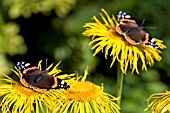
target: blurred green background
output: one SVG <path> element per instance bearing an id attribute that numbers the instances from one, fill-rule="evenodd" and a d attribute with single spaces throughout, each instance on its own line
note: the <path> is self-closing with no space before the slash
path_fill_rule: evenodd
<path id="1" fill-rule="evenodd" d="M 48 58 L 48 64 L 62 62 L 59 68 L 63 69 L 63 73 L 73 73 L 77 72 L 82 74 L 88 65 L 90 74 L 87 79 L 99 85 L 104 84 L 104 91 L 113 95 L 116 96 L 116 82 L 117 64 L 110 68 L 111 59 L 105 60 L 104 54 L 100 53 L 95 57 L 92 57 L 93 52 L 88 45 L 92 38 L 83 37 L 82 32 L 86 29 L 82 26 L 87 22 L 92 22 L 91 18 L 94 15 L 101 19 L 99 15 L 102 7 L 108 12 L 111 17 L 112 13 L 116 16 L 120 10 L 124 11 L 131 15 L 140 25 L 145 18 L 144 26 L 156 27 L 156 29 L 146 29 L 152 36 L 162 40 L 167 47 L 167 49 L 163 50 L 161 54 L 162 58 L 163 58 L 161 62 L 155 62 L 154 66 L 150 68 L 145 72 L 140 71 L 140 75 L 130 75 L 130 70 L 124 80 L 122 104 L 122 113 L 143 113 L 146 106 L 146 100 L 152 93 L 164 92 L 169 89 L 170 73 L 170 48 L 169 50 L 170 42 L 170 8 L 169 10 L 170 0 L 97 0 L 1 0 L 0 5 L 0 72 L 3 72 L 7 74 L 11 74 L 9 69 L 14 67 L 18 61 L 30 62 L 36 66 L 39 60 L 44 60 L 44 68 L 45 66 L 45 59 Z M 149 109 L 146 113 L 151 113 Z"/>

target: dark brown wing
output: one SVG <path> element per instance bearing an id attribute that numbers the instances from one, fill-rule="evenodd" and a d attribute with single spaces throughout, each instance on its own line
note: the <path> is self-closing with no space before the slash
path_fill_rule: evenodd
<path id="1" fill-rule="evenodd" d="M 35 79 L 39 79 L 39 77 L 41 78 L 41 80 L 36 82 L 34 82 L 33 86 L 36 87 L 40 88 L 41 89 L 47 89 L 48 90 L 53 88 L 51 87 L 55 84 L 54 77 L 52 76 L 48 75 L 46 76 L 39 76 L 38 78 Z"/>
<path id="2" fill-rule="evenodd" d="M 141 27 L 139 26 L 136 25 L 138 24 L 131 23 L 127 23 L 125 24 L 121 24 L 119 25 L 121 29 L 122 30 L 124 35 L 130 37 L 125 39 L 130 39 L 136 42 L 137 43 L 139 43 L 141 39 L 140 33 L 141 29 Z"/>
<path id="3" fill-rule="evenodd" d="M 35 81 L 36 82 L 38 80 L 40 80 L 42 75 L 42 71 L 41 71 L 38 69 L 32 69 L 34 70 L 30 70 L 26 71 L 26 73 L 22 75 L 22 78 L 26 80 L 25 81 L 31 85 L 33 85 Z"/>

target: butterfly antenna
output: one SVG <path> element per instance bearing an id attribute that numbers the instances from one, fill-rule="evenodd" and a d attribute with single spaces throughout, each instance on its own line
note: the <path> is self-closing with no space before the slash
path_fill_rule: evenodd
<path id="1" fill-rule="evenodd" d="M 143 26 L 145 21 L 145 19 L 143 19 L 141 26 Z"/>
<path id="2" fill-rule="evenodd" d="M 46 70 L 47 68 L 48 58 L 46 58 Z"/>
<path id="3" fill-rule="evenodd" d="M 144 28 L 155 29 L 157 28 L 154 27 L 142 27 Z"/>
<path id="4" fill-rule="evenodd" d="M 141 25 L 143 29 L 144 28 L 155 29 L 155 27 L 143 27 L 145 20 L 144 18 Z"/>

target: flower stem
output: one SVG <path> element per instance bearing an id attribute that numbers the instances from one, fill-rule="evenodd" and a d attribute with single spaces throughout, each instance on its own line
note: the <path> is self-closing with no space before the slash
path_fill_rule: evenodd
<path id="1" fill-rule="evenodd" d="M 118 104 L 120 107 L 121 99 L 122 92 L 123 82 L 123 76 L 124 76 L 121 70 L 120 65 L 121 64 L 118 64 L 118 68 L 117 77 L 117 96 L 119 99 L 118 100 Z"/>

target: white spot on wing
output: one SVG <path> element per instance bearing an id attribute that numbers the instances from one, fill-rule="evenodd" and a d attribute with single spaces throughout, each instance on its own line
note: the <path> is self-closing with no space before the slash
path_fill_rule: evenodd
<path id="1" fill-rule="evenodd" d="M 31 64 L 29 63 L 27 63 L 26 62 L 25 67 L 27 67 Z"/>
<path id="2" fill-rule="evenodd" d="M 62 80 L 61 83 L 62 84 L 66 83 Z"/>
<path id="3" fill-rule="evenodd" d="M 151 41 L 152 43 L 155 42 L 153 38 Z"/>
<path id="4" fill-rule="evenodd" d="M 122 11 L 119 11 L 119 15 L 123 14 L 122 13 Z"/>
<path id="5" fill-rule="evenodd" d="M 126 18 L 130 18 L 132 16 L 128 15 L 123 16 Z"/>

